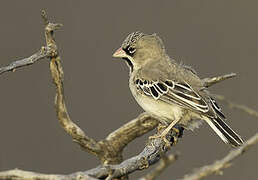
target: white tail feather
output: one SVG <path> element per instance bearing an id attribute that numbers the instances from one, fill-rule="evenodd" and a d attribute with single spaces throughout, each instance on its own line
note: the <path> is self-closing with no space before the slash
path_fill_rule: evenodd
<path id="1" fill-rule="evenodd" d="M 208 117 L 206 120 L 205 118 L 206 121 L 209 125 L 216 133 L 225 143 L 229 144 L 229 142 L 225 136 L 223 134 L 213 123 Z"/>

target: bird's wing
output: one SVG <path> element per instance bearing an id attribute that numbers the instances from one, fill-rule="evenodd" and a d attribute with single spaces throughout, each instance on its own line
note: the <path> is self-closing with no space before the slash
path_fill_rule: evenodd
<path id="1" fill-rule="evenodd" d="M 203 97 L 203 95 L 194 90 L 187 82 L 180 82 L 173 80 L 158 80 L 154 81 L 137 78 L 134 82 L 138 90 L 139 91 L 144 94 L 144 95 L 149 96 L 158 101 L 160 100 L 161 101 L 172 104 L 176 104 L 185 108 L 190 109 L 196 112 L 198 112 L 202 114 L 206 114 L 213 117 L 217 115 L 217 114 L 223 118 L 224 119 L 225 117 L 221 111 L 221 110 L 215 101 L 215 100 L 209 97 Z"/>

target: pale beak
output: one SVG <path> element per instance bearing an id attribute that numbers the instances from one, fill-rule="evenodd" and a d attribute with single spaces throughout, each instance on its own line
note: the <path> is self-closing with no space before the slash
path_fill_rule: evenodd
<path id="1" fill-rule="evenodd" d="M 118 49 L 118 51 L 117 49 L 113 55 L 113 57 L 120 58 L 127 57 L 127 55 L 125 51 L 121 48 Z"/>

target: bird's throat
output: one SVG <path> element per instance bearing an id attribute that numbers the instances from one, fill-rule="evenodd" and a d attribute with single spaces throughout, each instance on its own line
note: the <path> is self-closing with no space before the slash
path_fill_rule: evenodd
<path id="1" fill-rule="evenodd" d="M 133 64 L 129 58 L 123 58 L 126 62 L 130 70 L 130 73 L 132 73 L 134 69 L 134 68 Z"/>

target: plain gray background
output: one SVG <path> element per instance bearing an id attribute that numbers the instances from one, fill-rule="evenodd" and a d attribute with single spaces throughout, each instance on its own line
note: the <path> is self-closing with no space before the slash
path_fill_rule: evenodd
<path id="1" fill-rule="evenodd" d="M 211 88 L 212 92 L 224 95 L 229 99 L 251 107 L 257 110 L 258 106 L 257 97 L 258 87 L 257 82 L 258 50 L 258 1 L 219 0 L 215 1 L 196 0 L 192 1 L 183 0 L 151 1 L 88 1 L 84 0 L 68 1 L 46 0 L 42 1 L 30 0 L 22 1 L 2 0 L 0 4 L 0 52 L 1 66 L 34 53 L 44 44 L 43 25 L 40 16 L 40 9 L 46 9 L 49 16 L 52 21 L 65 24 L 63 28 L 56 35 L 63 63 L 65 75 L 65 93 L 68 109 L 72 118 L 90 136 L 98 140 L 105 137 L 109 133 L 138 115 L 142 110 L 136 103 L 131 94 L 128 87 L 128 69 L 124 62 L 112 58 L 112 53 L 119 47 L 126 36 L 131 32 L 138 30 L 148 33 L 157 33 L 163 40 L 170 56 L 195 68 L 201 77 L 213 76 L 233 72 L 238 74 L 237 78 L 226 81 Z M 47 59 L 32 66 L 20 69 L 13 73 L 7 73 L 0 76 L 1 89 L 0 98 L 1 115 L 0 136 L 0 171 L 16 168 L 47 173 L 69 173 L 95 167 L 98 163 L 96 158 L 81 150 L 61 128 L 57 120 L 53 104 L 55 91 L 50 76 Z M 171 152 L 181 152 L 180 158 L 163 173 L 159 179 L 176 179 L 200 166 L 211 163 L 227 154 L 231 148 L 221 142 L 206 124 L 194 132 L 185 132 L 185 136 Z M 237 159 L 232 167 L 224 171 L 224 176 L 208 176 L 208 180 L 223 179 L 245 179 L 252 180 L 257 179 L 258 159 L 256 146 L 243 156 Z M 222 106 L 228 118 L 228 122 L 245 140 L 257 131 L 258 120 L 238 111 Z M 135 140 L 125 150 L 125 157 L 128 158 L 138 153 L 143 149 L 147 136 Z M 148 173 L 146 170 L 129 175 L 134 179 Z"/>

